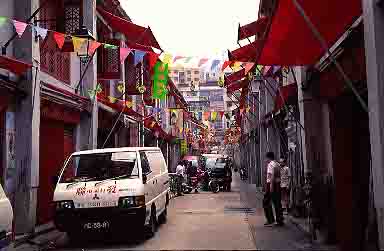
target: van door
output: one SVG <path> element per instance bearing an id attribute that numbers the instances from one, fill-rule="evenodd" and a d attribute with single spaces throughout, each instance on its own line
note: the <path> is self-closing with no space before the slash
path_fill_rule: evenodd
<path id="1" fill-rule="evenodd" d="M 154 175 L 151 169 L 151 167 L 148 161 L 148 159 L 145 152 L 144 151 L 140 151 L 140 159 L 142 172 L 143 176 L 147 176 L 147 181 L 145 185 L 144 183 L 144 192 L 146 203 L 152 203 L 152 202 L 156 196 L 156 193 L 154 183 Z"/>
<path id="2" fill-rule="evenodd" d="M 169 185 L 166 165 L 165 162 L 163 155 L 160 151 L 150 151 L 152 152 L 147 152 L 147 156 L 151 167 L 156 177 L 155 186 L 156 188 L 157 198 L 156 204 L 159 205 L 157 209 L 162 211 L 165 207 L 166 200 L 167 188 Z"/>

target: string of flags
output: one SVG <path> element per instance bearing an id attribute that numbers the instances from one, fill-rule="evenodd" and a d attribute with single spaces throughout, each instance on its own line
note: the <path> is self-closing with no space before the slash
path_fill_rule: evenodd
<path id="1" fill-rule="evenodd" d="M 22 37 L 27 27 L 30 26 L 35 34 L 43 40 L 45 40 L 49 34 L 51 34 L 58 47 L 58 48 L 62 50 L 67 40 L 70 39 L 73 45 L 74 52 L 82 53 L 83 52 L 88 52 L 91 56 L 102 45 L 105 49 L 116 50 L 120 50 L 120 62 L 123 63 L 130 53 L 134 52 L 134 61 L 135 65 L 143 61 L 144 56 L 148 54 L 152 60 L 153 63 L 153 58 L 157 59 L 160 56 L 157 53 L 149 51 L 143 51 L 135 49 L 128 48 L 122 40 L 120 46 L 100 42 L 83 38 L 78 37 L 68 34 L 61 33 L 56 31 L 47 29 L 31 24 L 8 18 L 9 17 L 0 16 L 0 28 L 4 27 L 7 23 L 11 23 L 14 27 L 15 31 L 20 39 Z"/>

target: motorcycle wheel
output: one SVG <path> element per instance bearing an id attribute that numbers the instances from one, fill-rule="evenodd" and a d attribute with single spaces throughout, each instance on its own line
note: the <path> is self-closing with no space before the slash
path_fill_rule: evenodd
<path id="1" fill-rule="evenodd" d="M 209 184 L 209 186 L 212 192 L 214 193 L 218 193 L 220 191 L 220 187 L 219 186 L 216 182 L 212 182 L 212 180 Z"/>

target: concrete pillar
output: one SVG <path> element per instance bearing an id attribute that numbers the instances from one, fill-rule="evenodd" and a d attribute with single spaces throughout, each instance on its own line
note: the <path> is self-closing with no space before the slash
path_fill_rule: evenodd
<path id="1" fill-rule="evenodd" d="M 379 246 L 381 250 L 384 249 L 384 196 L 381 194 L 384 189 L 384 136 L 383 132 L 384 124 L 384 102 L 383 98 L 384 92 L 384 42 L 384 9 L 376 3 L 380 1 L 367 0 L 363 0 L 363 8 L 364 30 L 367 77 L 368 97 L 369 117 L 371 144 L 372 172 L 374 191 L 374 198 L 377 217 L 379 240 Z"/>
<path id="2" fill-rule="evenodd" d="M 36 221 L 37 194 L 39 183 L 39 157 L 40 113 L 40 82 L 39 71 L 34 68 L 26 74 L 19 86 L 23 88 L 28 94 L 26 98 L 20 101 L 16 108 L 15 116 L 16 132 L 16 174 L 17 178 L 16 187 L 16 200 L 14 212 L 15 228 L 16 233 L 29 233 L 33 232 Z M 15 57 L 22 61 L 32 63 L 35 67 L 39 67 L 39 43 L 35 41 L 31 31 L 28 27 L 22 37 L 18 38 L 13 41 Z M 22 1 L 14 1 L 15 9 L 15 19 L 20 20 L 24 20 L 30 16 L 39 7 L 39 0 Z"/>

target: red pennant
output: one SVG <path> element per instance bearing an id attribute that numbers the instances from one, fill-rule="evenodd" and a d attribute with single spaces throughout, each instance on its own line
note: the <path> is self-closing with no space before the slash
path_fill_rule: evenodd
<path id="1" fill-rule="evenodd" d="M 175 56 L 174 60 L 173 61 L 174 64 L 177 60 L 185 58 L 186 57 L 180 56 Z"/>
<path id="2" fill-rule="evenodd" d="M 219 115 L 221 119 L 224 115 L 224 111 L 220 111 L 219 114 Z"/>
<path id="3" fill-rule="evenodd" d="M 149 52 L 148 55 L 150 69 L 154 69 L 153 68 L 155 65 L 159 56 L 160 55 L 153 52 Z"/>
<path id="4" fill-rule="evenodd" d="M 56 32 L 55 31 L 53 35 L 56 42 L 59 48 L 62 49 L 63 46 L 65 41 L 65 35 L 61 33 Z"/>
<path id="5" fill-rule="evenodd" d="M 223 71 L 233 62 L 231 61 L 225 61 L 222 66 L 222 69 L 221 70 Z"/>
<path id="6" fill-rule="evenodd" d="M 96 41 L 91 41 L 90 40 L 89 45 L 88 51 L 89 55 L 93 55 L 94 53 L 97 49 L 97 48 L 101 46 L 101 43 L 100 43 Z"/>
<path id="7" fill-rule="evenodd" d="M 131 52 L 133 50 L 129 48 L 126 48 L 120 47 L 120 60 L 121 64 L 123 64 L 125 60 Z"/>
<path id="8" fill-rule="evenodd" d="M 206 63 L 208 60 L 207 58 L 204 58 L 200 59 L 200 60 L 198 64 L 198 68 L 199 67 Z"/>

